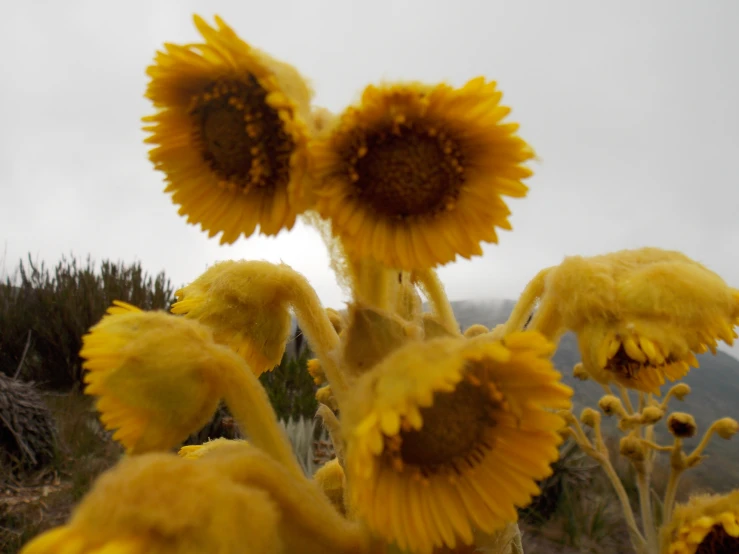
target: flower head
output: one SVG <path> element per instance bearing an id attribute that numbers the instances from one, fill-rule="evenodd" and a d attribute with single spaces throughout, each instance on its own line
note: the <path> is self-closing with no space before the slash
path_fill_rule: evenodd
<path id="1" fill-rule="evenodd" d="M 436 547 L 471 544 L 475 527 L 488 534 L 517 519 L 515 506 L 525 506 L 538 491 L 535 481 L 551 474 L 549 464 L 558 458 L 559 431 L 565 422 L 548 408 L 569 408 L 572 391 L 560 383 L 560 376 L 550 364 L 551 345 L 537 333 L 523 332 L 508 337 L 505 342 L 475 342 L 459 337 L 409 343 L 358 379 L 342 412 L 343 434 L 347 443 L 346 459 L 352 506 L 375 532 L 414 552 L 429 553 Z"/>
<path id="2" fill-rule="evenodd" d="M 510 229 L 508 209 L 501 196 L 523 197 L 528 191 L 521 181 L 532 173 L 521 164 L 532 157 L 532 150 L 515 134 L 518 125 L 501 122 L 510 110 L 499 105 L 501 94 L 494 83 L 478 77 L 459 89 L 443 84 L 433 86 L 406 84 L 366 87 L 359 106 L 347 108 L 326 136 L 311 148 L 315 155 L 317 210 L 325 218 L 330 218 L 334 234 L 341 236 L 349 255 L 356 258 L 371 257 L 388 266 L 405 269 L 427 268 L 452 261 L 457 255 L 468 258 L 481 253 L 480 242 L 497 242 L 496 227 Z"/>
<path id="3" fill-rule="evenodd" d="M 188 445 L 180 448 L 178 452 L 179 456 L 185 459 L 196 460 L 208 455 L 216 451 L 223 452 L 223 449 L 243 448 L 250 446 L 247 441 L 240 439 L 235 439 L 217 438 L 198 445 Z"/>
<path id="4" fill-rule="evenodd" d="M 259 261 L 225 261 L 216 264 L 190 284 L 175 292 L 178 300 L 172 307 L 172 312 L 200 322 L 212 329 L 216 341 L 227 345 L 246 360 L 256 376 L 280 363 L 291 329 L 291 318 L 284 285 L 290 268 Z"/>
<path id="5" fill-rule="evenodd" d="M 672 435 L 678 438 L 688 438 L 692 437 L 696 434 L 698 429 L 695 419 L 691 414 L 680 412 L 674 412 L 667 418 L 667 425 L 668 429 Z"/>
<path id="6" fill-rule="evenodd" d="M 338 459 L 334 458 L 326 463 L 317 470 L 313 476 L 313 480 L 326 495 L 339 513 L 345 514 L 344 493 L 346 486 L 346 481 L 344 471 L 340 464 Z"/>
<path id="7" fill-rule="evenodd" d="M 665 380 L 675 380 L 685 376 L 691 365 L 698 366 L 695 355 L 715 349 L 717 339 L 732 344 L 736 334 L 732 328 L 739 322 L 739 291 L 731 288 L 716 274 L 680 253 L 652 248 L 643 248 L 587 258 L 577 256 L 568 258 L 559 266 L 545 271 L 532 282 L 531 288 L 541 288 L 540 305 L 530 325 L 553 339 L 567 329 L 577 333 L 584 368 L 594 380 L 604 384 L 612 381 L 643 392 L 658 393 Z"/>
<path id="8" fill-rule="evenodd" d="M 215 343 L 209 330 L 195 322 L 160 312 L 144 312 L 119 304 L 84 336 L 80 355 L 84 360 L 86 393 L 100 397 L 96 405 L 101 414 L 101 421 L 107 429 L 118 429 L 114 435 L 132 454 L 174 447 L 208 421 L 216 409 L 221 393 L 220 373 L 228 350 Z"/>
<path id="9" fill-rule="evenodd" d="M 232 243 L 242 234 L 248 238 L 259 224 L 261 234 L 272 235 L 293 226 L 297 215 L 304 207 L 304 182 L 306 178 L 311 94 L 309 88 L 295 69 L 246 44 L 217 16 L 215 29 L 195 15 L 195 24 L 206 42 L 182 46 L 167 44 L 147 72 L 151 79 L 146 94 L 158 112 L 144 119 L 149 136 L 147 142 L 155 145 L 149 155 L 155 167 L 165 173 L 168 184 L 166 190 L 191 223 L 199 224 L 213 236 L 222 231 L 221 243 Z"/>
<path id="10" fill-rule="evenodd" d="M 692 497 L 687 504 L 676 506 L 672 518 L 661 530 L 662 543 L 661 554 L 731 554 L 739 552 L 739 491 L 734 491 L 726 495 L 708 495 Z"/>
<path id="11" fill-rule="evenodd" d="M 22 554 L 51 554 L 71 552 L 82 554 L 112 553 L 121 554 L 187 554 L 197 552 L 276 554 L 283 551 L 278 531 L 279 511 L 267 492 L 226 479 L 222 473 L 204 463 L 193 463 L 169 454 L 150 454 L 124 459 L 114 468 L 101 476 L 76 510 L 68 524 L 41 535 L 25 546 Z"/>

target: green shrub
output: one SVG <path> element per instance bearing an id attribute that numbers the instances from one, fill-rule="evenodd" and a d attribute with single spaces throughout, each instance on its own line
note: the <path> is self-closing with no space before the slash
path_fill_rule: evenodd
<path id="1" fill-rule="evenodd" d="M 128 265 L 122 262 L 103 261 L 97 270 L 93 261 L 88 257 L 84 265 L 74 258 L 61 260 L 53 270 L 33 262 L 29 256 L 27 264 L 21 261 L 13 277 L 0 286 L 0 372 L 13 376 L 23 358 L 20 377 L 33 380 L 50 389 L 67 389 L 80 386 L 82 373 L 79 355 L 82 335 L 100 319 L 113 300 L 123 300 L 144 309 L 167 309 L 173 299 L 173 287 L 163 272 L 152 278 L 142 270 L 140 263 Z M 28 342 L 29 346 L 24 359 L 23 354 Z"/>
<path id="2" fill-rule="evenodd" d="M 296 356 L 287 353 L 283 356 L 280 365 L 260 376 L 260 381 L 267 391 L 271 402 L 280 420 L 298 420 L 302 418 L 312 419 L 317 409 L 317 402 L 315 398 L 316 386 L 307 370 L 307 362 L 312 356 L 308 349 L 303 349 L 298 346 L 295 350 Z M 294 342 L 298 344 L 302 343 L 302 335 L 299 327 L 295 333 Z"/>

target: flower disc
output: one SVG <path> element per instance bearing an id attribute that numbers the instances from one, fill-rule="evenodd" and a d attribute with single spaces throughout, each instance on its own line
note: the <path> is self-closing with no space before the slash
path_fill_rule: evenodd
<path id="1" fill-rule="evenodd" d="M 494 84 L 479 77 L 458 90 L 444 84 L 431 87 L 418 85 L 370 86 L 365 91 L 360 105 L 346 110 L 323 139 L 312 146 L 315 157 L 317 209 L 324 218 L 331 218 L 333 233 L 340 236 L 349 254 L 358 259 L 369 256 L 389 266 L 405 269 L 427 268 L 452 261 L 458 255 L 468 258 L 481 253 L 481 241 L 498 242 L 495 227 L 511 229 L 507 218 L 510 212 L 500 196 L 524 196 L 528 190 L 520 181 L 532 173 L 521 164 L 533 156 L 531 150 L 515 133 L 517 125 L 500 123 L 510 110 L 498 105 L 501 95 Z"/>
<path id="2" fill-rule="evenodd" d="M 455 548 L 472 543 L 475 529 L 489 534 L 517 519 L 516 506 L 525 506 L 538 491 L 535 481 L 551 473 L 549 464 L 558 458 L 559 430 L 565 422 L 549 410 L 570 407 L 571 390 L 560 383 L 561 376 L 550 365 L 551 345 L 534 332 L 512 334 L 503 342 L 474 341 L 458 338 L 441 338 L 407 344 L 359 379 L 343 412 L 342 423 L 347 441 L 346 464 L 351 502 L 370 528 L 404 550 L 428 554 L 436 548 Z"/>
<path id="3" fill-rule="evenodd" d="M 274 235 L 284 228 L 292 228 L 297 215 L 306 207 L 303 188 L 307 167 L 307 150 L 310 91 L 298 73 L 291 67 L 275 60 L 245 43 L 217 17 L 218 29 L 212 28 L 196 16 L 195 23 L 205 39 L 205 44 L 182 46 L 168 44 L 148 70 L 151 79 L 146 94 L 158 110 L 156 114 L 143 119 L 151 136 L 146 141 L 156 145 L 149 155 L 156 168 L 166 173 L 167 190 L 190 223 L 198 223 L 213 236 L 222 231 L 221 243 L 232 243 L 241 235 L 250 236 L 258 225 L 262 234 Z"/>

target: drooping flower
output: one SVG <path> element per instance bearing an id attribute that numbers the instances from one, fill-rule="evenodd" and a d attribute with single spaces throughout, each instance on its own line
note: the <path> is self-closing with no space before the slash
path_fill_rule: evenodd
<path id="1" fill-rule="evenodd" d="M 287 438 L 281 430 L 266 392 L 241 357 L 230 349 L 215 342 L 209 329 L 197 322 L 163 312 L 126 311 L 107 315 L 83 337 L 83 347 L 79 355 L 84 358 L 86 393 L 98 397 L 96 405 L 101 414 L 100 419 L 107 429 L 118 429 L 113 437 L 124 445 L 130 454 L 170 450 L 206 424 L 215 412 L 219 402 L 223 399 L 240 427 L 249 437 L 252 444 L 266 452 L 293 474 L 303 475 Z"/>
<path id="2" fill-rule="evenodd" d="M 114 468 L 101 476 L 77 508 L 67 524 L 40 535 L 24 547 L 21 554 L 100 554 L 104 553 L 127 554 L 179 554 L 199 552 L 216 552 L 224 554 L 277 554 L 283 551 L 278 529 L 280 515 L 274 502 L 266 492 L 228 479 L 207 464 L 188 462 L 170 454 L 149 454 L 124 459 Z"/>
<path id="3" fill-rule="evenodd" d="M 534 155 L 526 143 L 516 135 L 517 124 L 501 123 L 510 110 L 499 104 L 501 94 L 494 83 L 477 77 L 458 90 L 446 84 L 433 86 L 406 84 L 365 88 L 360 105 L 344 111 L 325 138 L 316 142 L 311 148 L 315 156 L 317 209 L 324 218 L 330 218 L 333 233 L 340 236 L 349 255 L 358 259 L 369 256 L 388 266 L 405 269 L 422 269 L 450 262 L 458 255 L 466 258 L 481 254 L 480 242 L 497 242 L 496 227 L 510 230 L 509 211 L 501 196 L 523 197 L 528 191 L 521 181 L 532 173 L 522 164 Z"/>
<path id="4" fill-rule="evenodd" d="M 739 291 L 731 288 L 715 273 L 680 253 L 653 248 L 643 248 L 587 258 L 576 256 L 567 258 L 558 266 L 542 271 L 528 286 L 507 324 L 508 332 L 520 328 L 531 312 L 536 299 L 540 298 L 539 306 L 529 326 L 554 340 L 567 330 L 576 332 L 584 368 L 594 380 L 604 384 L 614 381 L 627 387 L 656 394 L 667 379 L 676 380 L 688 373 L 690 365 L 698 366 L 695 355 L 715 350 L 719 339 L 731 345 L 737 336 L 733 328 L 739 321 Z"/>
<path id="5" fill-rule="evenodd" d="M 726 495 L 710 495 L 694 496 L 685 504 L 676 506 L 672 518 L 661 530 L 661 554 L 733 554 L 739 551 L 739 491 L 734 491 Z"/>
<path id="6" fill-rule="evenodd" d="M 154 115 L 144 118 L 146 131 L 152 134 L 145 141 L 155 145 L 149 155 L 156 168 L 164 172 L 168 184 L 166 190 L 191 224 L 200 224 L 212 237 L 222 231 L 221 243 L 232 243 L 241 235 L 250 236 L 258 225 L 262 234 L 274 235 L 284 228 L 291 229 L 298 215 L 304 208 L 307 165 L 311 91 L 295 69 L 248 45 L 217 16 L 215 29 L 195 15 L 195 24 L 206 42 L 182 46 L 167 44 L 147 71 L 151 79 L 146 94 L 157 110 Z"/>
<path id="7" fill-rule="evenodd" d="M 558 458 L 559 431 L 565 424 L 563 419 L 548 409 L 569 408 L 572 390 L 560 383 L 560 374 L 553 369 L 550 359 L 551 345 L 537 333 L 525 332 L 511 335 L 502 342 L 474 341 L 462 338 L 441 338 L 424 342 L 413 342 L 399 349 L 357 381 L 342 409 L 343 434 L 347 443 L 346 459 L 352 506 L 374 531 L 403 549 L 428 554 L 435 548 L 472 544 L 474 528 L 490 534 L 517 519 L 516 506 L 525 506 L 538 491 L 535 481 L 552 473 L 549 464 Z"/>
<path id="8" fill-rule="evenodd" d="M 214 343 L 210 332 L 200 324 L 160 312 L 144 312 L 119 302 L 84 338 L 80 355 L 84 360 L 86 393 L 99 397 L 96 406 L 101 414 L 100 419 L 106 429 L 117 429 L 114 438 L 120 442 L 133 454 L 173 447 L 206 423 L 216 409 L 220 396 L 219 368 L 217 349 L 226 349 Z"/>
<path id="9" fill-rule="evenodd" d="M 216 341 L 227 345 L 246 360 L 257 376 L 278 364 L 284 352 L 291 328 L 291 318 L 284 280 L 293 274 L 289 268 L 258 261 L 224 261 L 214 265 L 194 281 L 176 292 L 177 301 L 171 308 L 172 312 L 200 322 L 212 329 Z"/>

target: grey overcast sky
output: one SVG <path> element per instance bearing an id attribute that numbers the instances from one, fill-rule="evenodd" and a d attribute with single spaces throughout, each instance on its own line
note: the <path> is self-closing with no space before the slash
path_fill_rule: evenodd
<path id="1" fill-rule="evenodd" d="M 510 0 L 486 1 L 390 0 L 354 1 L 134 0 L 112 2 L 105 0 L 30 0 L 6 6 L 0 19 L 0 123 L 0 248 L 9 272 L 26 253 L 53 264 L 64 253 L 141 262 L 150 273 L 165 269 L 176 285 L 189 282 L 216 260 L 245 258 L 284 261 L 309 277 L 326 305 L 340 307 L 345 299 L 328 268 L 324 247 L 314 230 L 300 226 L 273 239 L 253 238 L 226 248 L 180 218 L 163 189 L 162 177 L 148 163 L 139 118 L 152 110 L 142 95 L 146 84 L 145 69 L 162 43 L 198 41 L 191 14 L 221 15 L 246 41 L 297 67 L 314 84 L 316 103 L 337 111 L 356 99 L 365 84 L 397 79 L 460 84 L 479 74 L 497 80 L 522 134 L 540 154 L 527 199 L 510 201 L 514 231 L 501 234 L 499 245 L 487 245 L 484 257 L 447 266 L 440 271 L 452 299 L 516 297 L 539 268 L 559 262 L 566 255 L 588 255 L 648 245 L 681 250 L 719 273 L 731 284 L 739 288 L 739 192 L 735 170 L 739 144 L 738 1 L 734 0 Z"/>

